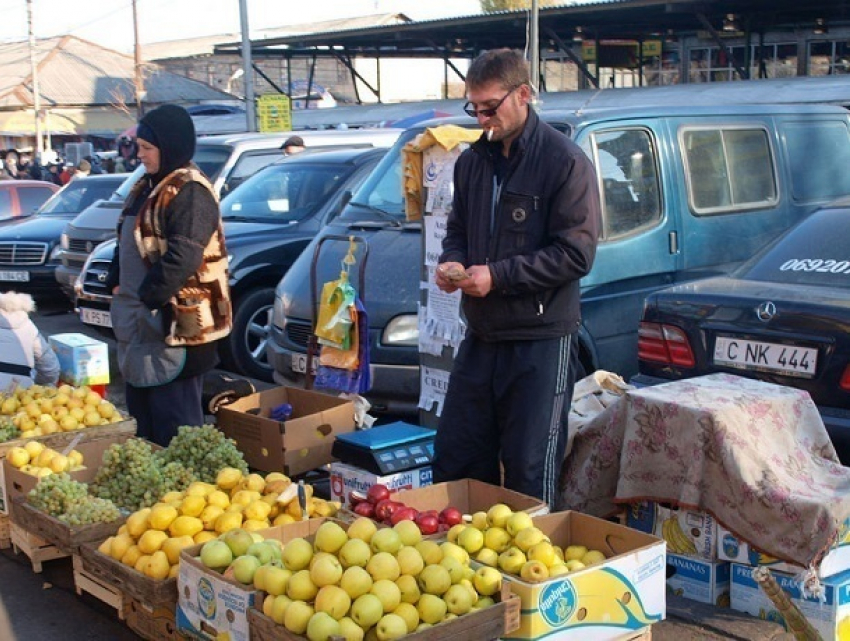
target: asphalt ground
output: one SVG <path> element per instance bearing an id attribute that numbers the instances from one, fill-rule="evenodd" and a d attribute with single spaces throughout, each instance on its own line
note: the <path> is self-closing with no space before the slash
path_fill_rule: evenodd
<path id="1" fill-rule="evenodd" d="M 71 558 L 43 562 L 43 573 L 35 574 L 25 554 L 8 549 L 0 551 L 0 641 L 121 641 L 139 638 L 118 619 L 116 610 L 89 594 L 76 595 Z M 761 641 L 776 641 L 793 639 L 777 624 L 738 613 L 730 609 L 699 604 L 668 593 L 667 619 L 652 627 L 652 641 L 714 641 L 723 639 Z M 39 310 L 33 318 L 44 335 L 69 332 L 78 332 L 107 341 L 114 355 L 114 342 L 94 329 L 79 322 L 71 307 L 58 297 L 39 301 Z M 107 397 L 120 407 L 124 404 L 123 381 L 114 365 Z"/>

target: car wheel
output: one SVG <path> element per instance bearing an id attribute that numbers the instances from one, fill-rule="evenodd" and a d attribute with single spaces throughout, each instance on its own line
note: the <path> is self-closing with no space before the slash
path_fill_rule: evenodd
<path id="1" fill-rule="evenodd" d="M 274 296 L 274 288 L 262 288 L 251 291 L 239 299 L 234 308 L 233 329 L 226 342 L 223 356 L 226 363 L 237 372 L 246 376 L 272 382 L 272 369 L 266 356 L 266 345 L 270 337 Z"/>

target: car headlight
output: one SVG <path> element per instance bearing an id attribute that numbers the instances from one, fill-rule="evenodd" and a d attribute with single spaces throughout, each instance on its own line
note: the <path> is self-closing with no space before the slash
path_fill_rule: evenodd
<path id="1" fill-rule="evenodd" d="M 389 322 L 384 330 L 382 337 L 382 344 L 398 346 L 417 346 L 419 333 L 418 323 L 418 319 L 417 315 L 402 315 L 394 318 Z"/>
<path id="2" fill-rule="evenodd" d="M 63 253 L 64 249 L 60 243 L 54 246 L 50 253 L 49 257 L 49 261 L 54 261 L 59 259 L 59 255 Z"/>
<path id="3" fill-rule="evenodd" d="M 66 249 L 66 251 L 69 247 L 69 239 L 67 234 L 63 232 L 60 236 L 60 245 L 62 249 Z"/>
<path id="4" fill-rule="evenodd" d="M 283 296 L 276 294 L 274 300 L 272 322 L 274 325 L 282 330 L 285 328 L 286 320 L 286 305 Z"/>

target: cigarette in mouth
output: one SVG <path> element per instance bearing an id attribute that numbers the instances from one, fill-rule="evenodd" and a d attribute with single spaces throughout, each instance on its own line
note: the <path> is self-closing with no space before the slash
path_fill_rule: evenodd
<path id="1" fill-rule="evenodd" d="M 493 129 L 488 129 L 486 135 L 487 135 L 487 139 L 488 141 L 492 141 L 493 133 Z"/>

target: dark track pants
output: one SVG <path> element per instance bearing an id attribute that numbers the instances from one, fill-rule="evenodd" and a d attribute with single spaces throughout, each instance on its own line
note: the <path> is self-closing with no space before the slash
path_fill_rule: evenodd
<path id="1" fill-rule="evenodd" d="M 572 336 L 534 341 L 508 341 L 487 343 L 469 334 L 460 347 L 452 372 L 435 442 L 434 483 L 470 477 L 499 486 L 501 479 L 499 463 L 504 465 L 504 487 L 540 498 L 553 507 L 557 479 L 567 443 L 568 429 L 567 419 L 578 363 L 577 339 Z"/>
<path id="2" fill-rule="evenodd" d="M 201 397 L 202 393 L 203 374 L 194 377 L 179 379 L 160 386 L 148 387 L 135 387 L 126 383 L 126 400 L 128 411 L 137 421 L 137 435 L 165 447 L 177 433 L 177 428 L 183 425 L 202 426 L 205 420 Z"/>

